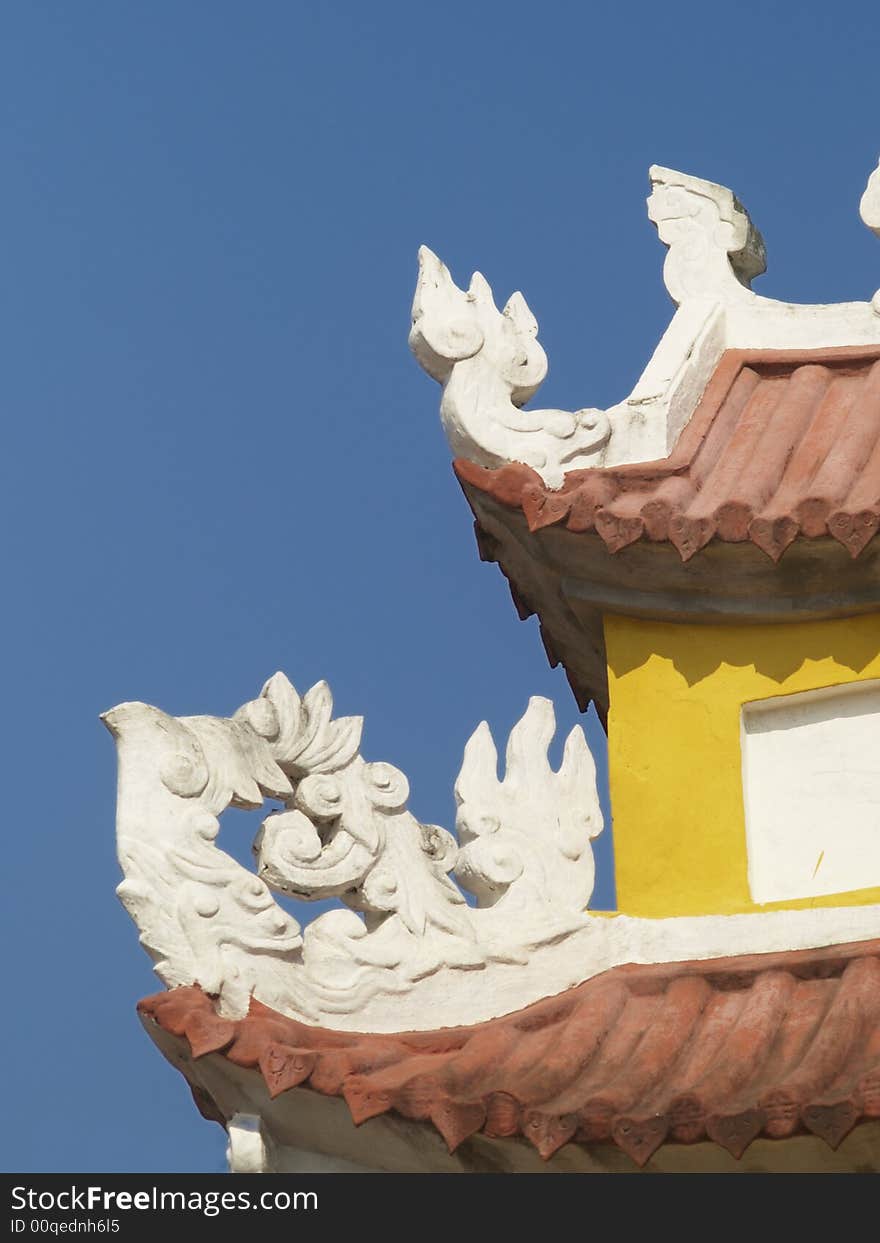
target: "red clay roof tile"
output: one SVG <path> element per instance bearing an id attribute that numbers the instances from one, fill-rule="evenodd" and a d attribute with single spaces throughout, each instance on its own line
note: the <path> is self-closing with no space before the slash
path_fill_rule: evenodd
<path id="1" fill-rule="evenodd" d="M 572 531 L 595 530 L 613 553 L 639 539 L 671 542 L 686 561 L 713 539 L 735 543 L 750 540 L 776 561 L 795 538 L 832 535 L 856 558 L 880 527 L 880 349 L 845 349 L 805 352 L 729 351 L 723 356 L 697 408 L 669 459 L 569 472 L 561 489 L 552 492 L 532 469 L 516 463 L 491 471 L 459 458 L 454 465 L 460 479 L 506 505 L 522 508 L 531 530 L 562 522 Z"/>
<path id="2" fill-rule="evenodd" d="M 496 1138 L 523 1134 L 546 1160 L 566 1142 L 613 1142 L 643 1165 L 663 1142 L 690 1143 L 710 1138 L 738 1158 L 759 1134 L 778 1139 L 811 1130 L 834 1148 L 861 1119 L 880 1118 L 880 940 L 842 947 L 690 963 L 619 967 L 547 1001 L 473 1027 L 382 1035 L 338 1032 L 309 1026 L 284 1017 L 254 1001 L 246 1018 L 233 1022 L 217 1017 L 211 999 L 198 988 L 178 988 L 143 1000 L 138 1010 L 174 1035 L 188 1037 L 194 1057 L 218 1052 L 240 1066 L 259 1068 L 272 1098 L 299 1084 L 346 1100 L 355 1124 L 389 1111 L 435 1125 L 451 1150 L 478 1131 Z"/>

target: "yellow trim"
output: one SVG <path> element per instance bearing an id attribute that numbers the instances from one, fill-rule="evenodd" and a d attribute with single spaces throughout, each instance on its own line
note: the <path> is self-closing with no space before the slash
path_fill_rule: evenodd
<path id="1" fill-rule="evenodd" d="M 610 689 L 609 756 L 618 910 L 651 917 L 871 903 L 880 902 L 880 886 L 843 894 L 756 906 L 749 895 L 741 770 L 740 709 L 748 701 L 880 677 L 880 613 L 851 619 L 771 625 L 703 625 L 667 623 L 612 616 L 604 618 Z"/>

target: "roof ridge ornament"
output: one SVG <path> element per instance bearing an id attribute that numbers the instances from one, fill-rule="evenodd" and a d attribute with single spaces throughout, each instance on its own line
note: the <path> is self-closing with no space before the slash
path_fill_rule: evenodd
<path id="1" fill-rule="evenodd" d="M 864 224 L 880 238 L 880 161 L 878 165 L 869 178 L 865 191 L 860 202 L 860 214 Z M 880 317 L 880 289 L 875 293 L 872 303 L 875 313 Z"/>
<path id="2" fill-rule="evenodd" d="M 511 460 L 522 461 L 536 469 L 551 486 L 561 483 L 565 469 L 596 464 L 611 432 L 606 413 L 594 409 L 521 411 L 521 407 L 534 395 L 548 373 L 547 356 L 537 339 L 538 325 L 522 294 L 515 291 L 499 313 L 488 280 L 476 271 L 466 292 L 456 286 L 446 265 L 426 245 L 419 249 L 419 274 L 413 305 L 409 345 L 424 370 L 443 386 L 440 414 L 452 451 L 487 466 L 500 466 Z"/>
<path id="3" fill-rule="evenodd" d="M 673 301 L 678 305 L 692 297 L 723 296 L 732 299 L 751 289 L 751 281 L 767 270 L 765 242 L 738 198 L 726 187 L 654 164 L 648 171 L 653 191 L 647 201 L 649 219 L 656 225 L 661 242 L 669 248 L 664 267 L 664 280 Z"/>
<path id="4" fill-rule="evenodd" d="M 558 770 L 551 769 L 547 751 L 556 728 L 552 703 L 535 696 L 509 737 L 503 781 L 497 776 L 497 754 L 488 725 L 480 724 L 468 744 L 456 788 L 458 841 L 441 827 L 420 824 L 406 808 L 410 788 L 403 773 L 386 763 L 368 763 L 360 756 L 361 717 L 333 719 L 331 690 L 322 681 L 301 698 L 283 673 L 269 679 L 259 696 L 227 718 L 201 716 L 174 718 L 144 703 L 123 703 L 103 716 L 119 748 L 117 847 L 124 878 L 117 891 L 164 983 L 171 988 L 199 984 L 228 1019 L 244 1016 L 252 998 L 292 1018 L 350 1031 L 400 1031 L 469 1024 L 507 1013 L 564 990 L 623 962 L 672 962 L 863 940 L 877 929 L 878 906 L 652 919 L 598 916 L 588 910 L 594 879 L 592 840 L 603 830 L 594 763 L 579 725 L 570 732 Z M 265 818 L 255 844 L 257 876 L 219 848 L 220 816 L 228 807 L 261 808 L 268 797 L 284 804 Z M 325 912 L 302 930 L 269 891 L 308 900 L 338 896 L 346 907 Z M 450 873 L 477 896 L 477 906 L 469 906 Z"/>
<path id="5" fill-rule="evenodd" d="M 860 203 L 860 214 L 864 224 L 880 238 L 880 161 L 870 177 Z"/>
<path id="6" fill-rule="evenodd" d="M 537 340 L 537 324 L 522 295 L 516 293 L 499 313 L 485 278 L 476 272 L 466 293 L 455 285 L 446 266 L 425 246 L 419 252 L 420 271 L 413 307 L 409 344 L 423 368 L 443 385 L 440 416 L 454 456 L 493 469 L 515 462 L 532 467 L 552 490 L 560 488 L 568 471 L 667 459 L 692 415 L 724 351 L 731 349 L 807 350 L 880 344 L 880 293 L 870 301 L 822 305 L 796 304 L 760 296 L 749 286 L 767 268 L 764 241 L 739 198 L 727 187 L 658 165 L 651 166 L 648 213 L 667 249 L 663 278 L 677 310 L 634 389 L 624 400 L 604 411 L 588 407 L 573 412 L 523 409 L 547 374 L 547 356 Z M 880 235 L 880 168 L 871 177 L 860 208 L 865 223 Z"/>
<path id="7" fill-rule="evenodd" d="M 123 703 L 103 716 L 119 750 L 118 851 L 125 878 L 117 891 L 168 987 L 198 984 L 230 1015 L 245 1014 L 251 996 L 294 1017 L 370 1023 L 389 994 L 397 999 L 390 1013 L 401 1015 L 401 997 L 436 975 L 497 971 L 534 962 L 531 999 L 541 995 L 547 974 L 539 959 L 586 926 L 595 873 L 591 842 L 603 828 L 593 758 L 579 724 L 569 734 L 559 770 L 551 769 L 547 754 L 556 726 L 552 702 L 535 696 L 509 738 L 504 781 L 497 779 L 497 752 L 485 721 L 469 741 L 456 790 L 461 846 L 444 828 L 419 823 L 408 810 L 409 786 L 404 773 L 387 763 L 367 763 L 359 753 L 362 717 L 333 719 L 331 690 L 322 681 L 301 698 L 284 674 L 276 673 L 258 696 L 229 717 L 172 717 L 144 703 Z M 218 847 L 219 818 L 229 806 L 261 808 L 267 797 L 285 804 L 265 817 L 254 844 L 257 876 Z M 329 910 L 302 929 L 269 892 L 308 901 L 339 897 L 348 909 Z M 563 962 L 558 989 L 577 982 L 579 954 Z M 454 867 L 461 884 L 477 896 L 472 908 L 449 876 Z M 407 1021 L 417 1024 L 422 1004 L 420 991 Z"/>

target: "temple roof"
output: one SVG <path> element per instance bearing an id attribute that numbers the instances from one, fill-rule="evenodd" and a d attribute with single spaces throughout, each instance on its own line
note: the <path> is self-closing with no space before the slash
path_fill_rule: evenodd
<path id="1" fill-rule="evenodd" d="M 750 287 L 766 265 L 766 246 L 740 200 L 727 187 L 654 165 L 647 213 L 667 251 L 663 279 L 677 309 L 630 395 L 607 408 L 534 409 L 528 404 L 547 373 L 547 355 L 537 339 L 538 323 L 518 292 L 498 311 L 486 279 L 477 272 L 464 291 L 436 255 L 422 248 L 409 342 L 420 364 L 442 387 L 440 415 L 466 497 L 474 512 L 481 556 L 502 567 L 521 617 L 537 613 L 551 664 L 562 663 L 581 708 L 593 701 L 603 719 L 609 704 L 603 618 L 609 614 L 676 622 L 788 622 L 849 616 L 877 608 L 880 530 L 880 291 L 869 301 L 801 305 L 765 297 Z M 878 233 L 880 168 L 872 174 L 860 206 L 863 223 Z"/>
<path id="2" fill-rule="evenodd" d="M 345 1033 L 307 1026 L 253 1001 L 247 1016 L 235 1022 L 218 1016 L 211 999 L 198 988 L 178 988 L 146 999 L 138 1006 L 142 1016 L 178 1038 L 186 1035 L 195 1058 L 218 1052 L 238 1067 L 259 1068 L 271 1098 L 301 1084 L 323 1095 L 344 1097 L 356 1125 L 387 1111 L 437 1127 L 451 1151 L 477 1131 L 493 1137 L 525 1136 L 546 1160 L 565 1143 L 614 1143 L 641 1166 L 665 1142 L 690 1143 L 710 1139 L 738 1158 L 760 1134 L 776 1140 L 811 1131 L 835 1148 L 858 1122 L 880 1117 L 880 940 L 841 947 L 688 963 L 621 967 L 518 1012 L 470 1027 L 388 1035 Z M 212 1117 L 211 1103 L 202 1100 L 199 1106 Z"/>
<path id="3" fill-rule="evenodd" d="M 522 508 L 530 531 L 558 523 L 575 532 L 595 531 L 612 554 L 639 540 L 671 543 L 685 562 L 714 539 L 730 543 L 752 542 L 776 561 L 796 538 L 834 537 L 856 558 L 880 528 L 880 348 L 789 352 L 730 350 L 724 355 L 697 408 L 670 457 L 657 461 L 571 471 L 560 490 L 551 490 L 530 467 L 514 463 L 492 471 L 460 459 L 455 464 L 460 479 L 507 506 Z"/>

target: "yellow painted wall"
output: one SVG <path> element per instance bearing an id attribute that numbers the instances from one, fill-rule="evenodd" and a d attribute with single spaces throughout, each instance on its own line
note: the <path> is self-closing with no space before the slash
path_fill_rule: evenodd
<path id="1" fill-rule="evenodd" d="M 749 895 L 741 767 L 740 710 L 743 702 L 880 677 L 880 614 L 852 619 L 772 625 L 690 625 L 605 616 L 605 632 L 610 686 L 609 759 L 618 908 L 632 915 L 659 916 L 880 902 L 880 888 L 756 907 Z"/>

